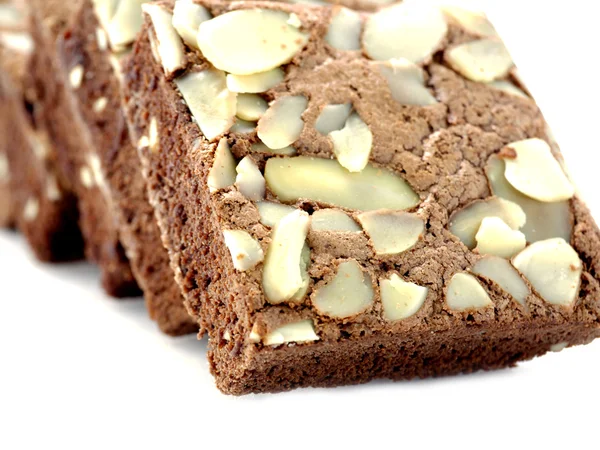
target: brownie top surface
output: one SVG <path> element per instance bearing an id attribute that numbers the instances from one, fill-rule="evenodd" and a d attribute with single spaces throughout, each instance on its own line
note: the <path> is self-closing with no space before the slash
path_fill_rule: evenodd
<path id="1" fill-rule="evenodd" d="M 398 331 L 455 323 L 510 323 L 544 317 L 560 321 L 585 316 L 589 306 L 582 290 L 582 276 L 593 279 L 593 262 L 580 254 L 596 256 L 598 250 L 578 240 L 578 232 L 596 228 L 564 170 L 557 145 L 494 28 L 483 15 L 455 8 L 439 8 L 413 3 L 395 4 L 370 14 L 339 7 L 314 7 L 262 2 L 190 2 L 159 2 L 143 8 L 152 26 L 149 36 L 153 57 L 189 109 L 189 125 L 200 129 L 202 136 L 183 152 L 191 161 L 210 168 L 204 180 L 233 265 L 258 324 L 248 339 L 268 345 L 326 339 L 336 325 Z M 141 147 L 156 145 L 157 124 L 151 122 L 150 134 L 140 140 Z"/>

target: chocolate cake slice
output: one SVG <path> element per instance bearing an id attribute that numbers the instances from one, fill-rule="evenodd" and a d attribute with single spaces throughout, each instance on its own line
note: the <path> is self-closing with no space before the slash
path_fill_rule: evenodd
<path id="1" fill-rule="evenodd" d="M 58 54 L 58 42 L 67 29 L 82 4 L 80 0 L 71 2 L 31 0 L 32 31 L 36 47 L 30 70 L 35 89 L 38 96 L 36 106 L 40 112 L 41 120 L 47 128 L 50 140 L 54 146 L 53 157 L 56 161 L 61 177 L 65 179 L 65 187 L 77 200 L 76 206 L 79 213 L 79 224 L 85 241 L 85 255 L 89 260 L 98 264 L 102 275 L 102 285 L 108 294 L 117 297 L 126 297 L 135 296 L 140 293 L 130 268 L 127 258 L 119 240 L 118 231 L 111 208 L 103 198 L 101 190 L 95 186 L 89 194 L 90 189 L 82 183 L 79 170 L 87 155 L 86 149 L 92 147 L 92 140 L 78 109 L 73 91 L 83 83 L 85 76 L 81 68 L 71 68 L 67 71 L 61 64 Z"/>
<path id="2" fill-rule="evenodd" d="M 355 27 L 339 20 L 339 8 L 295 6 L 266 2 L 223 3 L 197 0 L 183 13 L 169 0 L 145 5 L 146 22 L 125 67 L 126 103 L 132 138 L 137 142 L 151 202 L 188 308 L 209 332 L 209 360 L 219 388 L 231 394 L 285 390 L 302 386 L 332 386 L 365 382 L 374 378 L 409 379 L 507 367 L 553 350 L 589 342 L 599 335 L 599 230 L 562 167 L 560 153 L 534 100 L 519 80 L 510 55 L 485 16 L 454 8 L 439 9 L 417 2 L 393 5 L 372 13 L 354 13 Z"/>
<path id="3" fill-rule="evenodd" d="M 125 58 L 142 23 L 141 2 L 112 2 L 83 0 L 75 16 L 73 24 L 59 44 L 60 63 L 69 73 L 82 73 L 81 80 L 73 89 L 77 107 L 89 134 L 90 145 L 77 151 L 77 158 L 73 157 L 76 177 L 79 181 L 79 201 L 113 218 L 133 273 L 143 292 L 150 315 L 165 333 L 179 335 L 197 331 L 198 326 L 185 309 L 180 289 L 175 281 L 146 192 L 146 187 L 136 150 L 130 139 L 121 102 L 121 60 Z"/>
<path id="4" fill-rule="evenodd" d="M 54 150 L 42 121 L 39 107 L 35 106 L 37 101 L 37 91 L 33 88 L 29 74 L 29 68 L 35 46 L 34 41 L 28 33 L 26 3 L 22 1 L 3 2 L 0 8 L 1 29 L 0 34 L 0 95 L 2 102 L 0 117 L 2 132 L 0 139 L 0 177 L 4 180 L 0 210 L 5 225 L 16 225 L 24 234 L 37 257 L 44 261 L 62 261 L 82 258 L 83 246 L 77 223 L 77 212 L 74 199 L 68 190 L 66 177 L 61 174 L 56 164 Z"/>

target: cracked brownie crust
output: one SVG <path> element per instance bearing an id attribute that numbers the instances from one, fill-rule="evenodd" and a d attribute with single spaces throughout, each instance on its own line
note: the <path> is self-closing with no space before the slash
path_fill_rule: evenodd
<path id="1" fill-rule="evenodd" d="M 235 394 L 364 382 L 377 377 L 403 379 L 505 367 L 547 352 L 556 344 L 576 345 L 589 342 L 598 335 L 598 229 L 560 167 L 560 153 L 539 110 L 520 81 L 509 57 L 486 18 L 458 11 L 412 10 L 396 5 L 372 15 L 361 12 L 358 30 L 334 26 L 336 9 L 249 2 L 234 3 L 200 2 L 214 18 L 199 26 L 197 49 L 183 43 L 169 25 L 172 3 L 164 2 L 147 7 L 148 18 L 125 69 L 128 116 L 146 175 L 150 195 L 177 280 L 183 290 L 187 306 L 210 334 L 209 358 L 220 389 Z M 411 40 L 411 22 L 427 34 Z M 339 42 L 359 42 L 360 49 L 339 49 Z M 536 176 L 532 163 L 549 176 L 550 184 Z M 272 45 L 273 52 L 254 52 L 252 46 Z M 259 38 L 245 40 L 256 25 Z M 381 24 L 410 24 L 399 29 Z M 397 42 L 416 43 L 403 49 Z"/>

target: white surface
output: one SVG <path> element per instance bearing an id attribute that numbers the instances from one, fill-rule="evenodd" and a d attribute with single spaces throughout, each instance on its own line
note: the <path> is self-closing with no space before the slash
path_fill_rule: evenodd
<path id="1" fill-rule="evenodd" d="M 113 301 L 101 294 L 96 270 L 84 264 L 48 266 L 34 262 L 20 237 L 0 231 L 0 449 L 150 449 L 205 448 L 209 449 L 298 448 L 304 449 L 451 448 L 525 448 L 598 448 L 596 406 L 599 401 L 600 341 L 522 364 L 516 369 L 434 380 L 399 383 L 381 381 L 362 386 L 325 390 L 306 389 L 284 394 L 235 398 L 222 395 L 215 389 L 205 358 L 206 344 L 189 337 L 174 340 L 161 335 L 147 317 L 142 301 Z M 490 12 L 561 143 L 573 176 L 599 218 L 600 200 L 594 197 L 598 184 L 598 167 L 592 162 L 600 150 L 597 137 L 599 96 L 597 60 L 598 26 L 591 2 L 573 0 L 568 2 L 489 0 Z"/>

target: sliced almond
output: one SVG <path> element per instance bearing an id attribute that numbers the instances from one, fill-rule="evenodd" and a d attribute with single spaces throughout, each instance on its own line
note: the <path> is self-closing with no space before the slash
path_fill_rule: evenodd
<path id="1" fill-rule="evenodd" d="M 96 40 L 99 50 L 104 51 L 108 50 L 108 38 L 106 33 L 103 28 L 99 27 L 96 30 Z"/>
<path id="2" fill-rule="evenodd" d="M 258 122 L 257 132 L 259 137 L 266 146 L 274 150 L 281 149 L 290 145 L 296 141 L 300 136 L 304 127 L 304 122 L 301 117 L 307 107 L 308 103 L 307 99 L 303 96 L 288 96 L 280 98 L 271 104 L 269 108 Z"/>
<path id="3" fill-rule="evenodd" d="M 446 301 L 450 309 L 460 311 L 474 310 L 493 306 L 493 303 L 487 293 L 479 283 L 475 277 L 466 273 L 457 273 L 451 279 L 447 287 L 446 297 Z"/>
<path id="4" fill-rule="evenodd" d="M 491 82 L 499 78 L 505 77 L 514 65 L 512 58 L 501 41 L 492 39 L 480 39 L 482 40 L 473 41 L 453 47 L 445 52 L 445 58 L 452 68 L 462 75 L 470 80 L 478 82 Z"/>
<path id="5" fill-rule="evenodd" d="M 252 122 L 237 118 L 236 118 L 235 122 L 231 128 L 230 127 L 230 132 L 234 133 L 243 134 L 249 134 L 254 132 L 257 126 L 256 122 Z"/>
<path id="6" fill-rule="evenodd" d="M 373 302 L 374 292 L 369 275 L 364 273 L 359 263 L 353 259 L 339 264 L 336 274 L 333 279 L 317 290 L 312 297 L 312 303 L 319 312 L 324 315 L 335 318 L 346 318 L 351 317 L 363 312 L 371 306 Z"/>
<path id="7" fill-rule="evenodd" d="M 491 81 L 493 82 L 488 83 L 488 87 L 489 86 L 497 90 L 499 90 L 512 95 L 520 97 L 529 99 L 529 96 L 527 94 L 512 83 L 504 80 Z"/>
<path id="8" fill-rule="evenodd" d="M 252 152 L 261 153 L 290 156 L 296 155 L 297 151 L 294 147 L 290 146 L 282 147 L 284 148 L 274 150 L 268 147 L 262 142 L 258 142 L 251 145 Z"/>
<path id="9" fill-rule="evenodd" d="M 228 131 L 234 123 L 237 105 L 236 94 L 229 91 L 226 87 L 226 81 L 224 72 L 213 69 L 208 69 L 201 72 L 189 73 L 175 80 L 177 86 L 204 135 L 208 140 L 212 140 Z"/>
<path id="10" fill-rule="evenodd" d="M 5 153 L 0 153 L 0 183 L 8 183 L 10 180 L 10 170 L 8 158 Z"/>
<path id="11" fill-rule="evenodd" d="M 496 256 L 485 256 L 476 263 L 472 269 L 473 273 L 488 278 L 500 286 L 503 290 L 507 292 L 519 303 L 525 307 L 526 298 L 531 294 L 529 288 L 517 271 L 506 259 Z"/>
<path id="12" fill-rule="evenodd" d="M 352 108 L 351 103 L 345 104 L 337 104 L 327 105 L 322 108 L 320 115 L 319 115 L 315 124 L 315 128 L 321 135 L 327 135 L 332 132 L 343 128 L 350 115 Z"/>
<path id="13" fill-rule="evenodd" d="M 540 202 L 524 195 L 515 189 L 505 178 L 505 161 L 496 156 L 490 158 L 486 167 L 486 172 L 492 192 L 497 196 L 504 198 L 519 205 L 526 214 L 527 220 L 521 230 L 530 243 L 555 237 L 560 237 L 570 242 L 572 227 L 570 207 L 568 201 L 550 203 Z"/>
<path id="14" fill-rule="evenodd" d="M 312 320 L 305 320 L 299 322 L 288 324 L 278 328 L 265 336 L 263 340 L 264 345 L 271 346 L 295 342 L 296 343 L 317 341 L 319 338 L 315 331 L 314 325 Z"/>
<path id="15" fill-rule="evenodd" d="M 413 214 L 401 211 L 370 211 L 358 215 L 357 218 L 363 228 L 370 238 L 376 253 L 380 255 L 397 254 L 405 251 L 411 248 L 416 244 L 423 232 L 424 228 L 424 224 L 423 220 Z"/>
<path id="16" fill-rule="evenodd" d="M 265 178 L 271 191 L 283 202 L 295 202 L 300 199 L 306 199 L 344 208 L 366 211 L 381 209 L 391 209 L 400 210 L 412 208 L 420 202 L 420 198 L 402 178 L 392 172 L 369 165 L 362 171 L 358 173 L 351 173 L 346 170 L 334 160 L 303 156 L 293 157 L 271 158 L 266 162 Z"/>
<path id="17" fill-rule="evenodd" d="M 449 227 L 450 231 L 462 241 L 469 249 L 473 249 L 476 245 L 476 241 L 475 237 L 481 225 L 482 221 L 485 217 L 497 217 L 501 219 L 511 228 L 515 230 L 521 228 L 525 223 L 527 218 L 519 205 L 504 199 L 494 197 L 483 201 L 479 200 L 472 203 L 463 209 L 452 215 Z"/>
<path id="18" fill-rule="evenodd" d="M 33 197 L 27 198 L 27 200 L 23 208 L 23 218 L 26 222 L 30 222 L 34 221 L 37 217 L 39 213 L 40 205 L 38 200 Z"/>
<path id="19" fill-rule="evenodd" d="M 289 25 L 290 15 L 282 11 L 259 9 L 242 9 L 223 14 L 211 20 L 201 23 L 197 37 L 198 45 L 204 56 L 217 68 L 236 75 L 248 75 L 268 71 L 291 61 L 307 42 L 309 34 L 300 31 L 297 27 Z"/>
<path id="20" fill-rule="evenodd" d="M 489 21 L 484 13 L 472 11 L 454 6 L 443 6 L 442 9 L 446 16 L 448 17 L 460 26 L 466 31 L 472 34 L 482 37 L 493 37 L 497 36 L 497 33 L 493 26 Z"/>
<path id="21" fill-rule="evenodd" d="M 111 48 L 115 51 L 121 51 L 133 43 L 143 23 L 142 12 L 142 5 L 149 0 L 130 0 L 128 1 L 119 1 L 114 8 L 114 13 L 110 19 L 105 29 L 107 33 L 111 44 Z"/>
<path id="22" fill-rule="evenodd" d="M 513 265 L 521 272 L 543 299 L 552 304 L 570 306 L 578 298 L 583 266 L 577 253 L 567 242 L 560 238 L 555 238 L 534 243 L 513 258 Z"/>
<path id="23" fill-rule="evenodd" d="M 0 27 L 13 27 L 21 23 L 23 19 L 21 12 L 13 4 L 7 3 L 0 3 Z"/>
<path id="24" fill-rule="evenodd" d="M 355 221 L 347 214 L 341 210 L 331 209 L 323 209 L 313 212 L 311 223 L 312 230 L 319 231 L 357 232 L 361 231 L 361 229 Z"/>
<path id="25" fill-rule="evenodd" d="M 104 111 L 108 103 L 108 99 L 105 97 L 100 97 L 93 103 L 92 108 L 93 111 L 98 114 Z"/>
<path id="26" fill-rule="evenodd" d="M 305 283 L 301 266 L 301 255 L 309 228 L 310 218 L 308 214 L 301 210 L 295 210 L 279 221 L 272 231 L 272 240 L 268 249 L 264 265 L 262 284 L 266 298 L 272 304 L 278 304 L 291 299 L 302 289 Z"/>
<path id="27" fill-rule="evenodd" d="M 368 17 L 366 22 L 362 40 L 364 49 L 368 56 L 376 60 L 384 60 L 404 58 L 414 63 L 419 63 L 429 58 L 440 46 L 447 33 L 447 26 L 444 16 L 438 8 L 413 2 L 414 3 L 401 3 L 382 9 Z"/>
<path id="28" fill-rule="evenodd" d="M 227 74 L 227 86 L 230 91 L 238 93 L 263 93 L 274 87 L 283 81 L 285 77 L 285 74 L 279 67 L 268 71 L 249 75 L 239 75 Z"/>
<path id="29" fill-rule="evenodd" d="M 46 195 L 49 201 L 55 202 L 61 199 L 62 197 L 61 189 L 60 189 L 57 178 L 54 174 L 51 173 L 47 175 L 46 186 Z"/>
<path id="30" fill-rule="evenodd" d="M 438 103 L 437 101 L 426 87 L 424 73 L 422 69 L 413 63 L 403 58 L 377 63 L 376 64 L 380 72 L 386 79 L 393 98 L 399 103 L 403 105 L 426 106 Z"/>
<path id="31" fill-rule="evenodd" d="M 28 32 L 18 32 L 2 31 L 0 34 L 0 45 L 5 48 L 17 53 L 24 55 L 28 55 L 32 54 L 35 48 L 34 42 L 31 36 Z"/>
<path id="32" fill-rule="evenodd" d="M 142 7 L 143 12 L 149 16 L 153 25 L 157 40 L 157 50 L 164 72 L 168 76 L 185 67 L 186 61 L 182 40 L 172 24 L 173 16 L 159 4 L 144 4 Z"/>
<path id="33" fill-rule="evenodd" d="M 258 209 L 260 217 L 260 222 L 264 225 L 269 227 L 273 227 L 277 225 L 283 218 L 295 210 L 296 208 L 288 205 L 267 201 L 260 201 L 256 203 Z"/>
<path id="34" fill-rule="evenodd" d="M 210 192 L 216 192 L 216 191 L 233 185 L 236 180 L 236 164 L 226 139 L 222 138 L 216 148 L 213 165 L 208 176 L 207 182 Z"/>
<path id="35" fill-rule="evenodd" d="M 541 139 L 535 138 L 512 143 L 502 150 L 500 156 L 505 160 L 505 176 L 509 183 L 516 189 L 527 196 L 542 202 L 555 202 L 571 199 L 575 192 L 574 188 L 563 171 L 559 163 L 553 156 L 549 145 Z"/>
<path id="36" fill-rule="evenodd" d="M 361 46 L 360 39 L 362 22 L 360 14 L 347 8 L 341 7 L 333 9 L 332 18 L 325 39 L 328 44 L 333 47 L 340 50 L 360 50 Z"/>
<path id="37" fill-rule="evenodd" d="M 150 121 L 149 127 L 148 146 L 153 152 L 156 152 L 159 142 L 158 120 L 153 116 Z"/>
<path id="38" fill-rule="evenodd" d="M 174 6 L 172 24 L 185 43 L 192 48 L 198 48 L 197 39 L 197 35 L 200 24 L 212 18 L 211 14 L 205 7 L 190 0 L 177 0 Z"/>
<path id="39" fill-rule="evenodd" d="M 482 221 L 479 229 L 475 237 L 477 242 L 476 251 L 483 255 L 492 255 L 504 258 L 511 258 L 523 249 L 526 245 L 526 239 L 523 233 L 519 231 L 511 229 L 503 220 L 498 217 L 485 217 Z"/>
<path id="40" fill-rule="evenodd" d="M 305 243 L 303 247 L 301 252 L 300 265 L 300 271 L 302 282 L 301 286 L 291 298 L 290 301 L 298 303 L 302 301 L 307 294 L 310 283 L 310 278 L 308 273 L 308 269 L 311 261 L 311 257 L 310 250 L 309 246 Z"/>
<path id="41" fill-rule="evenodd" d="M 402 320 L 412 316 L 418 312 L 424 303 L 428 293 L 428 288 L 423 287 L 416 284 L 404 281 L 397 274 L 393 274 L 387 279 L 380 279 L 380 293 L 384 314 L 384 318 L 389 321 L 393 321 Z"/>
<path id="42" fill-rule="evenodd" d="M 265 181 L 263 176 L 258 167 L 251 156 L 246 156 L 241 160 L 236 169 L 237 175 L 235 184 L 240 192 L 247 198 L 252 201 L 258 201 L 264 198 L 265 194 Z"/>
<path id="43" fill-rule="evenodd" d="M 84 73 L 84 69 L 82 65 L 75 65 L 77 66 L 73 67 L 69 73 L 69 80 L 70 84 L 74 89 L 78 89 L 81 85 L 83 80 Z"/>
<path id="44" fill-rule="evenodd" d="M 353 113 L 347 120 L 343 129 L 338 131 L 334 131 L 330 133 L 330 137 L 333 143 L 333 149 L 339 163 L 344 167 L 351 172 L 360 172 L 365 168 L 368 162 L 372 147 L 373 140 L 373 136 L 368 125 L 363 121 L 357 113 Z"/>
<path id="45" fill-rule="evenodd" d="M 255 94 L 237 94 L 237 106 L 236 113 L 237 117 L 247 121 L 258 121 L 268 109 L 268 104 L 263 98 Z"/>
<path id="46" fill-rule="evenodd" d="M 245 231 L 239 230 L 224 230 L 223 233 L 225 244 L 230 252 L 235 269 L 242 271 L 246 271 L 252 269 L 258 264 L 263 261 L 264 256 L 263 251 L 258 241 Z"/>

